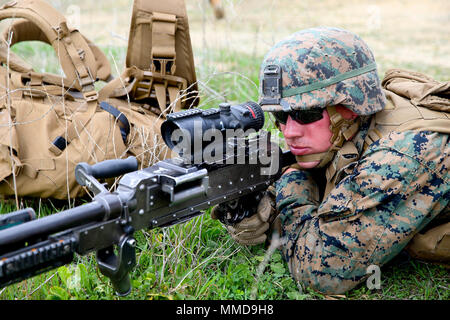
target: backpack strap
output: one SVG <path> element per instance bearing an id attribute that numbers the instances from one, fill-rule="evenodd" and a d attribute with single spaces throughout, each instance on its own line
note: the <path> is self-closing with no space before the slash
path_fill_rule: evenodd
<path id="1" fill-rule="evenodd" d="M 95 90 L 94 85 L 97 75 L 97 64 L 93 53 L 88 44 L 80 33 L 76 30 L 70 31 L 67 26 L 66 19 L 55 9 L 46 2 L 41 0 L 24 0 L 10 2 L 0 7 L 0 20 L 11 18 L 23 18 L 35 24 L 42 33 L 39 37 L 40 39 L 45 38 L 47 43 L 52 45 L 59 58 L 61 66 L 68 80 L 72 87 L 84 93 L 89 93 Z"/>
<path id="2" fill-rule="evenodd" d="M 99 100 L 102 101 L 109 98 L 130 97 L 134 100 L 138 101 L 150 98 L 156 99 L 159 107 L 159 114 L 165 114 L 182 109 L 182 100 L 179 94 L 187 89 L 187 83 L 186 79 L 177 76 L 167 75 L 163 76 L 159 73 L 148 71 L 144 71 L 134 66 L 125 69 L 121 76 L 114 79 L 104 86 L 99 92 Z M 167 108 L 167 96 L 169 96 L 169 105 Z"/>
<path id="3" fill-rule="evenodd" d="M 446 106 L 450 104 L 450 100 L 441 94 L 431 99 L 432 94 L 438 92 L 446 92 L 450 86 L 447 84 L 441 84 L 430 78 L 425 76 L 419 77 L 420 74 L 414 72 L 411 78 L 407 78 L 408 72 L 402 70 L 401 75 L 400 88 L 394 87 L 394 91 L 383 89 L 387 99 L 385 108 L 371 117 L 370 124 L 367 134 L 364 139 L 363 148 L 363 152 L 367 150 L 371 144 L 386 136 L 391 132 L 400 132 L 409 130 L 424 131 L 433 131 L 443 133 L 450 134 L 450 114 Z M 340 151 L 333 159 L 332 163 L 327 167 L 326 174 L 327 179 L 326 194 L 332 189 L 341 178 L 340 174 L 344 173 L 348 170 L 347 166 L 359 157 L 355 146 L 347 142 Z M 392 87 L 399 80 L 394 76 L 400 73 L 397 68 L 394 72 L 390 71 L 389 81 L 383 79 L 383 84 L 388 84 Z M 329 109 L 330 119 L 332 122 L 336 113 Z M 346 137 L 353 136 L 354 130 L 350 130 Z M 420 89 L 422 93 L 416 94 Z M 431 100 L 435 105 L 430 105 Z M 417 98 L 408 98 L 413 96 Z"/>
<path id="4" fill-rule="evenodd" d="M 130 132 L 130 125 L 128 120 L 126 116 L 116 108 L 114 107 L 110 104 L 104 101 L 103 100 L 100 104 L 100 108 L 105 111 L 111 114 L 118 121 L 119 127 L 124 144 L 126 144 L 128 136 Z"/>
<path id="5" fill-rule="evenodd" d="M 7 29 L 4 30 L 3 34 L 4 44 L 8 44 L 12 46 L 18 43 L 26 41 L 38 41 L 46 43 L 50 45 L 48 38 L 42 33 L 40 28 L 34 23 L 25 19 L 19 19 L 12 22 Z M 109 81 L 111 78 L 111 70 L 109 62 L 104 53 L 91 41 L 83 35 L 82 36 L 86 42 L 94 55 L 96 63 L 97 79 L 105 81 Z M 48 76 L 43 79 L 50 83 L 61 86 L 61 84 L 67 85 L 67 81 L 61 80 L 65 78 L 56 75 L 48 74 Z M 27 72 L 32 70 L 32 68 L 18 56 L 14 55 L 16 60 L 21 61 L 16 63 L 22 66 L 22 72 Z M 0 54 L 0 59 L 6 62 L 6 54 Z M 12 69 L 21 72 L 21 70 L 17 70 L 13 65 Z M 75 31 L 74 29 L 70 29 L 71 33 Z M 10 56 L 13 52 L 9 52 Z"/>
<path id="6" fill-rule="evenodd" d="M 167 14 L 158 12 L 154 12 L 151 18 L 152 42 L 152 48 L 150 56 L 151 66 L 151 71 L 159 73 L 163 75 L 167 74 L 174 75 L 176 67 L 175 34 L 177 27 L 177 17 L 173 14 Z"/>
<path id="7" fill-rule="evenodd" d="M 145 72 L 142 77 L 135 82 L 129 95 L 132 99 L 137 101 L 153 99 L 162 113 L 177 111 L 187 106 L 194 106 L 198 104 L 196 77 L 186 9 L 184 0 L 149 1 L 139 0 L 134 0 L 130 29 L 126 62 L 126 68 L 136 68 Z"/>
<path id="8" fill-rule="evenodd" d="M 177 28 L 177 15 L 158 12 L 147 13 L 142 11 L 136 11 L 134 19 L 135 25 L 147 25 L 140 30 L 151 30 L 147 35 L 151 39 L 150 46 L 150 50 L 131 50 L 133 46 L 127 51 L 127 56 L 132 56 L 138 68 L 142 70 L 146 70 L 147 74 L 136 82 L 132 90 L 132 95 L 136 101 L 148 98 L 154 93 L 159 107 L 163 113 L 166 109 L 168 104 L 172 104 L 172 108 L 177 111 L 181 109 L 181 99 L 177 99 L 181 90 L 185 90 L 186 86 L 173 85 L 168 82 L 169 78 L 174 75 L 176 68 L 176 61 L 175 36 Z M 167 95 L 169 98 L 169 103 L 167 103 Z M 135 1 L 135 6 L 140 2 Z M 127 58 L 127 63 L 131 60 Z M 136 41 L 133 45 L 136 46 Z M 181 83 L 186 81 L 181 80 Z"/>
<path id="9" fill-rule="evenodd" d="M 1 39 L 0 40 L 0 63 L 4 65 L 9 64 L 9 68 L 15 71 L 22 73 L 27 73 L 33 71 L 33 69 L 31 65 L 27 63 L 13 52 L 9 50 L 9 48 L 8 44 L 5 40 Z"/>

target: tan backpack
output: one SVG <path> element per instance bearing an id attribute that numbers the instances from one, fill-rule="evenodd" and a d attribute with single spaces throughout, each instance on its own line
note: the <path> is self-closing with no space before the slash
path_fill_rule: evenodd
<path id="1" fill-rule="evenodd" d="M 10 1 L 0 8 L 0 20 L 12 18 L 13 22 L 4 33 L 0 49 L 0 93 L 0 194 L 9 195 L 64 199 L 80 196 L 86 192 L 75 182 L 74 169 L 78 162 L 94 163 L 108 159 L 124 158 L 134 154 L 142 166 L 147 166 L 169 155 L 161 139 L 160 128 L 165 113 L 186 105 L 187 97 L 181 97 L 175 103 L 173 84 L 178 88 L 177 96 L 190 85 L 195 88 L 195 73 L 187 25 L 180 40 L 185 42 L 184 54 L 179 54 L 179 61 L 191 56 L 190 70 L 184 73 L 172 74 L 176 67 L 172 63 L 171 72 L 164 74 L 157 69 L 144 70 L 137 62 L 130 62 L 121 78 L 110 81 L 98 94 L 94 85 L 97 80 L 111 80 L 109 63 L 104 54 L 77 30 L 68 28 L 65 17 L 43 0 Z M 42 41 L 53 46 L 65 76 L 36 72 L 26 63 L 12 53 L 10 47 L 19 42 L 33 40 Z M 139 41 L 130 39 L 129 53 L 141 50 L 140 43 L 147 42 L 151 35 L 143 32 Z M 156 84 L 162 84 L 170 98 L 164 102 L 159 89 L 155 89 Z M 134 17 L 141 5 L 141 1 L 136 1 L 133 12 Z M 178 5 L 184 7 L 183 1 L 177 1 Z M 132 22 L 131 34 L 136 22 Z"/>

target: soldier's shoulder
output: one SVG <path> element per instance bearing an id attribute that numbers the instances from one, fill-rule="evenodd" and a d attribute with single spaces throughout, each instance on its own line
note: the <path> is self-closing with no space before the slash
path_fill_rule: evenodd
<path id="1" fill-rule="evenodd" d="M 387 153 L 383 161 L 388 161 L 392 156 L 403 158 L 407 161 L 414 160 L 427 167 L 433 170 L 449 169 L 450 165 L 450 141 L 448 134 L 428 131 L 412 131 L 408 130 L 403 132 L 392 132 L 385 137 L 371 144 L 362 157 L 370 157 L 375 153 Z"/>
<path id="2" fill-rule="evenodd" d="M 367 154 L 384 149 L 390 149 L 412 156 L 421 155 L 425 155 L 431 152 L 431 153 L 448 154 L 450 149 L 448 144 L 449 136 L 450 135 L 442 133 L 429 131 L 417 131 L 407 130 L 409 131 L 397 132 L 393 131 L 386 136 L 371 144 L 365 153 Z"/>

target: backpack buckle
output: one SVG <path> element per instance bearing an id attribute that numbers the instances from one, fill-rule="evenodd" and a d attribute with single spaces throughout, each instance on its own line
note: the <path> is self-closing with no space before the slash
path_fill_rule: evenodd
<path id="1" fill-rule="evenodd" d="M 133 96 L 135 100 L 140 100 L 148 98 L 156 98 L 155 85 L 159 84 L 164 86 L 165 90 L 169 87 L 173 87 L 178 89 L 180 91 L 187 89 L 187 80 L 183 78 L 171 75 L 162 75 L 164 74 L 148 71 L 144 71 L 142 79 L 136 79 L 136 80 L 131 91 Z"/>
<path id="2" fill-rule="evenodd" d="M 163 76 L 168 75 L 173 75 L 175 72 L 176 67 L 175 62 L 175 58 L 153 58 L 151 69 L 151 71 L 158 73 L 159 73 Z"/>

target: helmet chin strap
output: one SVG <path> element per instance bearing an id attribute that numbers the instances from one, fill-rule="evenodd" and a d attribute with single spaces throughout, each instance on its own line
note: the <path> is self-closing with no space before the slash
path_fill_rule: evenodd
<path id="1" fill-rule="evenodd" d="M 296 158 L 297 163 L 304 163 L 309 162 L 320 161 L 318 165 L 315 167 L 319 168 L 322 167 L 329 162 L 333 158 L 334 154 L 334 152 L 330 152 L 331 146 L 330 149 L 327 151 L 320 153 L 311 154 L 305 155 L 295 156 Z"/>
<path id="2" fill-rule="evenodd" d="M 359 116 L 356 120 L 352 119 L 344 119 L 341 114 L 337 112 L 335 106 L 326 106 L 330 119 L 330 129 L 332 133 L 332 137 L 330 138 L 331 146 L 326 152 L 304 155 L 296 156 L 297 163 L 307 162 L 320 161 L 316 168 L 321 168 L 328 164 L 334 157 L 336 153 L 342 146 L 344 142 L 350 140 L 359 129 L 360 121 Z"/>

